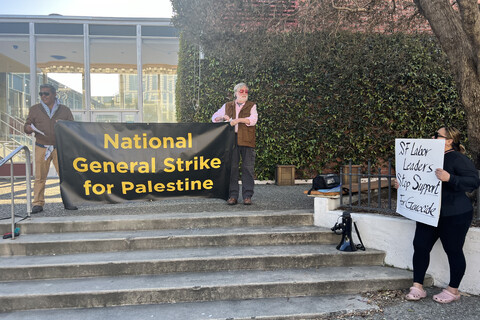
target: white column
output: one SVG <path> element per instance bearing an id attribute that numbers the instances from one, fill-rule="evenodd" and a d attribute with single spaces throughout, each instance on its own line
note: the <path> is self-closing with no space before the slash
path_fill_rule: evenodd
<path id="1" fill-rule="evenodd" d="M 91 103 L 91 90 L 90 67 L 90 52 L 89 47 L 90 49 L 89 42 L 89 26 L 86 22 L 83 26 L 84 38 L 84 85 L 85 93 L 84 91 L 85 99 L 85 104 L 87 119 L 84 119 L 88 122 L 92 122 Z"/>
<path id="2" fill-rule="evenodd" d="M 142 46 L 141 29 L 141 25 L 137 25 L 136 28 L 136 40 L 137 62 L 137 69 L 138 79 L 137 83 L 138 87 L 138 117 L 137 121 L 139 122 L 143 122 L 143 81 L 142 58 Z"/>

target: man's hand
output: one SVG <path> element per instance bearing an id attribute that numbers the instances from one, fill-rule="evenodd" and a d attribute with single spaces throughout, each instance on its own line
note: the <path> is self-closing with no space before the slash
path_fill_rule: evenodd
<path id="1" fill-rule="evenodd" d="M 33 133 L 33 129 L 32 129 L 31 125 L 26 125 L 25 128 L 25 133 L 29 134 Z"/>
<path id="2" fill-rule="evenodd" d="M 239 119 L 234 119 L 230 121 L 231 126 L 234 126 L 238 124 L 239 123 L 243 123 L 247 125 L 251 124 L 250 123 L 250 120 L 247 118 L 237 118 Z"/>
<path id="3" fill-rule="evenodd" d="M 226 122 L 230 120 L 230 117 L 227 115 L 222 116 L 224 117 L 217 117 L 215 118 L 215 122 L 220 122 L 222 121 Z"/>

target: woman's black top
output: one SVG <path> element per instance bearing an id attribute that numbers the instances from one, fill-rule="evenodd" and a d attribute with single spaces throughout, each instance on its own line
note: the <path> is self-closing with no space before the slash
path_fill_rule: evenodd
<path id="1" fill-rule="evenodd" d="M 450 180 L 447 182 L 442 182 L 442 199 L 440 216 L 452 216 L 462 214 L 472 210 L 472 206 L 471 201 L 465 193 L 474 191 L 480 184 L 479 174 L 471 160 L 460 152 L 452 151 L 444 154 L 444 164 L 443 169 L 447 171 L 450 175 Z"/>

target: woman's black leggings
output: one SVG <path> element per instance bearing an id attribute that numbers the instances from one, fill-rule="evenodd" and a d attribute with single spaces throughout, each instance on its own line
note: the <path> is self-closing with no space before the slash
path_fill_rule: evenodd
<path id="1" fill-rule="evenodd" d="M 413 263 L 414 282 L 423 284 L 424 278 L 430 262 L 430 253 L 436 241 L 440 238 L 442 244 L 448 258 L 450 270 L 450 279 L 449 286 L 453 288 L 458 288 L 465 272 L 466 266 L 466 261 L 463 251 L 463 247 L 467 233 L 471 224 L 473 211 L 468 212 L 460 215 L 444 217 L 439 217 L 439 222 L 437 227 L 432 226 L 417 222 L 416 227 L 415 235 L 413 243 L 414 248 Z"/>

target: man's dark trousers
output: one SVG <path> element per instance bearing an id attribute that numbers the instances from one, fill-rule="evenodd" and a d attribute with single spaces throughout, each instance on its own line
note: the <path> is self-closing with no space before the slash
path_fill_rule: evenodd
<path id="1" fill-rule="evenodd" d="M 239 195 L 239 170 L 240 156 L 242 160 L 242 195 L 243 199 L 250 198 L 253 196 L 254 190 L 254 175 L 255 153 L 255 149 L 251 147 L 238 146 L 236 142 L 232 153 L 231 168 L 231 173 L 229 191 L 229 197 L 233 198 L 238 199 Z"/>

